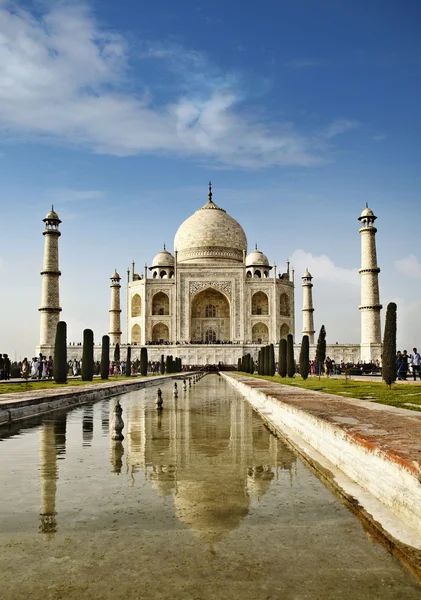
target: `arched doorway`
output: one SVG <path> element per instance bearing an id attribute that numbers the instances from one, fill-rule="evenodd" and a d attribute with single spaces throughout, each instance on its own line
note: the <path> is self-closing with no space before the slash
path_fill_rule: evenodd
<path id="1" fill-rule="evenodd" d="M 131 334 L 131 343 L 134 344 L 140 344 L 141 342 L 141 330 L 140 325 L 136 324 L 132 327 Z"/>
<path id="2" fill-rule="evenodd" d="M 214 330 L 210 329 L 207 329 L 205 335 L 205 342 L 208 343 L 213 343 L 217 341 L 217 338 L 216 333 Z"/>
<path id="3" fill-rule="evenodd" d="M 288 334 L 289 334 L 289 327 L 288 325 L 284 323 L 281 327 L 280 330 L 280 339 L 286 339 Z"/>
<path id="4" fill-rule="evenodd" d="M 267 325 L 263 323 L 257 323 L 253 326 L 252 331 L 252 341 L 256 343 L 268 343 L 269 339 L 269 331 Z"/>
<path id="5" fill-rule="evenodd" d="M 231 337 L 230 312 L 230 303 L 224 294 L 212 288 L 208 288 L 195 295 L 191 303 L 190 337 L 192 342 L 206 343 L 230 341 Z"/>
<path id="6" fill-rule="evenodd" d="M 131 305 L 131 316 L 133 317 L 140 316 L 141 314 L 141 298 L 139 294 L 135 294 L 132 298 Z"/>
<path id="7" fill-rule="evenodd" d="M 252 315 L 269 315 L 268 303 L 268 299 L 267 295 L 263 292 L 259 291 L 252 296 Z"/>
<path id="8" fill-rule="evenodd" d="M 152 303 L 152 315 L 169 315 L 169 298 L 164 292 L 159 292 L 153 296 Z"/>
<path id="9" fill-rule="evenodd" d="M 158 323 L 153 327 L 152 332 L 152 341 L 155 342 L 159 343 L 168 342 L 169 340 L 169 331 L 168 326 L 163 323 Z"/>
<path id="10" fill-rule="evenodd" d="M 289 316 L 290 314 L 289 299 L 287 295 L 288 294 L 283 293 L 280 297 L 280 315 L 285 316 Z"/>

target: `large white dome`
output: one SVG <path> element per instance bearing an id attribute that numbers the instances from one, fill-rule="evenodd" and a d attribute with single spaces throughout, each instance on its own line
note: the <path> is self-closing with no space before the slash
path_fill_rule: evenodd
<path id="1" fill-rule="evenodd" d="M 247 239 L 244 231 L 239 223 L 213 202 L 211 187 L 209 193 L 209 199 L 207 203 L 181 224 L 175 236 L 174 243 L 174 249 L 178 252 L 177 259 L 178 263 L 201 263 L 217 261 L 222 262 L 243 262 L 243 256 L 247 249 Z"/>

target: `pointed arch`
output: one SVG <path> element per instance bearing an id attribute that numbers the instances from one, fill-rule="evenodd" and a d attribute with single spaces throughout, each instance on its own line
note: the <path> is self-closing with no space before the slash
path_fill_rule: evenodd
<path id="1" fill-rule="evenodd" d="M 163 292 L 158 292 L 153 296 L 152 303 L 152 315 L 169 315 L 169 297 Z"/>
<path id="2" fill-rule="evenodd" d="M 280 315 L 285 316 L 290 316 L 290 303 L 288 295 L 284 293 L 280 295 L 279 302 L 279 307 Z"/>
<path id="3" fill-rule="evenodd" d="M 267 325 L 263 323 L 259 322 L 254 325 L 252 329 L 252 341 L 256 343 L 267 343 L 269 340 L 269 331 Z"/>
<path id="4" fill-rule="evenodd" d="M 132 327 L 131 332 L 131 343 L 134 344 L 134 343 L 139 344 L 141 343 L 141 330 L 140 325 L 136 324 Z"/>
<path id="5" fill-rule="evenodd" d="M 252 315 L 269 315 L 269 304 L 268 297 L 263 291 L 259 291 L 252 295 Z"/>
<path id="6" fill-rule="evenodd" d="M 163 323 L 157 323 L 152 329 L 152 341 L 160 343 L 169 341 L 169 329 L 167 325 Z"/>
<path id="7" fill-rule="evenodd" d="M 141 316 L 141 299 L 140 295 L 136 293 L 136 294 L 133 295 L 131 302 L 131 316 L 134 317 Z"/>
<path id="8" fill-rule="evenodd" d="M 285 323 L 283 323 L 280 329 L 280 339 L 286 339 L 289 333 L 289 326 Z"/>
<path id="9" fill-rule="evenodd" d="M 191 301 L 190 310 L 190 337 L 193 342 L 209 343 L 213 341 L 229 341 L 231 336 L 230 302 L 226 295 L 222 292 L 211 287 L 209 287 L 195 294 Z"/>

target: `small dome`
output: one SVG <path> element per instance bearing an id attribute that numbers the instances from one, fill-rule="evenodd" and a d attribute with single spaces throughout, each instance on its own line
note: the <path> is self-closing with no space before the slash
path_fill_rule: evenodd
<path id="1" fill-rule="evenodd" d="M 247 267 L 252 266 L 269 266 L 269 262 L 267 257 L 259 250 L 258 250 L 256 245 L 255 251 L 254 249 L 247 257 L 246 260 L 246 265 Z"/>
<path id="2" fill-rule="evenodd" d="M 158 267 L 165 267 L 174 266 L 175 260 L 172 254 L 167 251 L 166 250 L 164 245 L 164 249 L 155 256 L 152 262 L 151 268 Z"/>
<path id="3" fill-rule="evenodd" d="M 308 269 L 306 269 L 305 273 L 304 273 L 302 278 L 312 278 L 312 276 L 310 272 L 309 273 Z"/>
<path id="4" fill-rule="evenodd" d="M 373 220 L 375 220 L 377 218 L 374 214 L 372 210 L 368 207 L 368 204 L 366 204 L 366 206 L 362 212 L 358 220 L 362 220 L 365 219 L 370 218 Z"/>
<path id="5" fill-rule="evenodd" d="M 52 208 L 50 212 L 48 212 L 44 220 L 44 222 L 48 220 L 54 220 L 59 222 L 60 224 L 61 222 L 58 215 L 54 210 L 54 206 L 52 206 Z"/>
<path id="6" fill-rule="evenodd" d="M 111 277 L 111 279 L 121 279 L 119 274 L 118 273 L 116 269 L 114 273 Z"/>

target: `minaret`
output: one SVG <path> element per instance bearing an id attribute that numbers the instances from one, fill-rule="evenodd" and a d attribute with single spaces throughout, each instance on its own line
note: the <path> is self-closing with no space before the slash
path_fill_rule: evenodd
<path id="1" fill-rule="evenodd" d="M 45 238 L 43 267 L 41 272 L 42 280 L 42 294 L 40 312 L 40 342 L 37 351 L 47 356 L 53 355 L 54 349 L 57 323 L 59 322 L 61 311 L 59 297 L 59 278 L 61 274 L 59 267 L 58 240 L 61 234 L 59 230 L 59 225 L 61 222 L 53 207 L 43 220 L 45 227 L 43 234 Z"/>
<path id="2" fill-rule="evenodd" d="M 303 306 L 302 310 L 303 314 L 303 328 L 302 333 L 309 336 L 309 341 L 310 345 L 314 345 L 314 334 L 315 334 L 313 313 L 314 313 L 312 294 L 312 290 L 313 286 L 312 281 L 312 276 L 307 269 L 302 278 L 303 296 Z"/>
<path id="3" fill-rule="evenodd" d="M 367 362 L 381 358 L 381 336 L 380 313 L 382 306 L 380 303 L 379 294 L 378 276 L 380 269 L 377 265 L 377 260 L 375 236 L 377 230 L 374 224 L 376 217 L 373 212 L 369 209 L 367 204 L 358 220 L 360 221 L 361 227 L 359 231 L 361 235 L 361 268 L 359 272 L 361 276 L 361 305 L 359 309 L 361 312 L 361 360 Z"/>
<path id="4" fill-rule="evenodd" d="M 121 333 L 122 335 L 120 317 L 121 313 L 120 302 L 120 291 L 121 287 L 120 282 L 121 279 L 116 269 L 111 278 L 111 297 L 110 318 L 110 329 L 109 333 L 110 337 L 110 342 L 112 345 L 121 344 Z"/>

